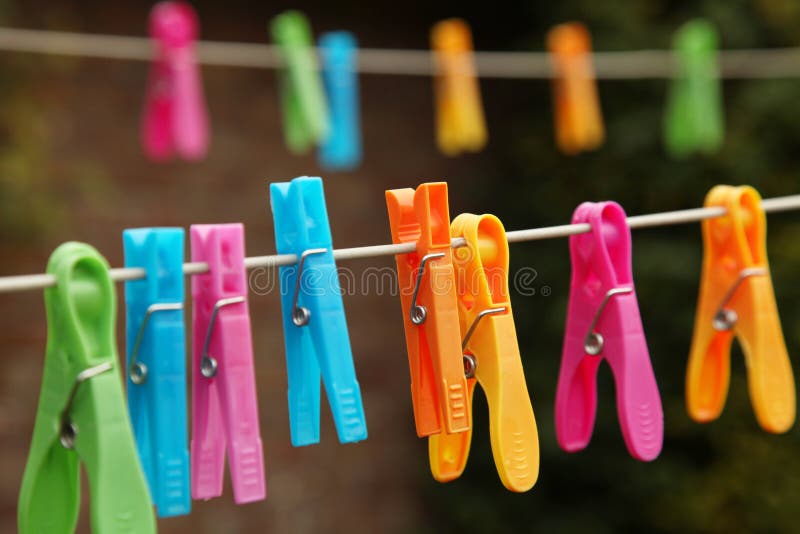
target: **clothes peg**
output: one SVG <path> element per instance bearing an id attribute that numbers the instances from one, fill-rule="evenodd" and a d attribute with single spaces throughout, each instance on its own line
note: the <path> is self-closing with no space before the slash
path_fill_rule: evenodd
<path id="1" fill-rule="evenodd" d="M 142 466 L 159 516 L 165 517 L 189 514 L 191 506 L 187 436 L 188 423 L 187 419 L 184 306 L 184 230 L 180 228 L 143 228 L 124 230 L 123 235 L 126 268 L 145 268 L 146 277 L 139 280 L 130 280 L 125 283 L 127 361 L 126 365 L 128 408 Z"/>
<path id="2" fill-rule="evenodd" d="M 169 159 L 175 152 L 186 160 L 199 160 L 205 157 L 209 141 L 208 116 L 196 57 L 195 44 L 200 30 L 196 13 L 188 3 L 176 1 L 161 1 L 154 6 L 150 14 L 150 32 L 156 51 L 156 58 L 152 64 L 145 99 L 142 126 L 142 142 L 145 153 L 152 160 L 159 161 Z"/>
<path id="3" fill-rule="evenodd" d="M 41 391 L 31 447 L 24 473 L 18 504 L 18 529 L 21 534 L 74 532 L 78 518 L 80 494 L 80 463 L 84 465 L 89 481 L 91 502 L 91 529 L 96 534 L 115 534 L 121 532 L 156 533 L 156 525 L 145 479 L 137 455 L 133 435 L 126 411 L 122 383 L 118 374 L 114 323 L 116 316 L 115 292 L 106 260 L 88 244 L 69 242 L 56 249 L 49 260 L 47 272 L 56 278 L 57 286 L 45 289 L 45 301 L 48 323 L 48 337 Z"/>
<path id="4" fill-rule="evenodd" d="M 242 224 L 191 225 L 191 253 L 193 262 L 206 262 L 210 272 L 192 276 L 193 313 L 193 362 L 191 467 L 193 499 L 208 499 L 222 495 L 222 490 L 226 447 L 227 447 L 235 502 L 240 505 L 266 498 L 266 489 L 255 382 L 250 321 L 247 298 L 248 284 L 244 262 L 244 229 Z"/>
<path id="5" fill-rule="evenodd" d="M 795 419 L 796 404 L 794 379 L 780 323 L 766 252 L 766 220 L 759 193 L 751 187 L 716 186 L 706 196 L 705 207 L 725 207 L 727 215 L 702 221 L 704 256 L 696 319 L 687 372 L 687 405 L 690 416 L 698 422 L 709 422 L 719 417 L 725 404 L 730 378 L 730 349 L 734 334 L 739 340 L 746 360 L 750 396 L 757 420 L 763 429 L 775 433 L 783 433 L 791 428 Z"/>
<path id="6" fill-rule="evenodd" d="M 724 140 L 724 120 L 721 88 L 718 60 L 718 35 L 714 26 L 708 20 L 696 19 L 682 25 L 673 38 L 673 54 L 675 61 L 675 75 L 669 91 L 664 126 L 664 137 L 668 152 L 675 157 L 685 157 L 694 152 L 709 154 L 718 151 Z"/>
<path id="7" fill-rule="evenodd" d="M 411 377 L 411 393 L 417 432 L 420 437 L 446 432 L 451 433 L 465 432 L 471 428 L 471 412 L 467 409 L 468 389 L 464 372 L 451 241 L 447 186 L 445 182 L 421 184 L 417 189 L 400 189 L 385 191 L 393 243 L 416 243 L 415 252 L 396 256 L 399 288 Z"/>
<path id="8" fill-rule="evenodd" d="M 332 170 L 352 170 L 360 164 L 362 155 L 362 145 L 360 119 L 358 78 L 356 70 L 357 64 L 357 43 L 355 38 L 350 32 L 340 31 L 323 34 L 319 41 L 323 69 L 322 74 L 330 112 L 330 128 L 326 137 L 319 148 L 319 162 L 322 167 Z"/>
<path id="9" fill-rule="evenodd" d="M 476 381 L 484 390 L 489 408 L 491 445 L 497 470 L 505 487 L 511 491 L 524 492 L 532 488 L 538 478 L 539 462 L 538 431 L 526 383 L 517 340 L 508 287 L 508 245 L 502 223 L 493 215 L 461 214 L 451 223 L 452 238 L 463 238 L 467 245 L 452 252 L 456 271 L 458 306 L 465 372 L 468 380 L 467 408 L 470 412 Z M 459 477 L 464 470 L 469 452 L 472 430 L 455 434 L 439 433 L 429 438 L 430 463 L 434 478 L 444 483 Z"/>
<path id="10" fill-rule="evenodd" d="M 293 254 L 298 258 L 297 265 L 280 267 L 281 297 L 289 390 L 288 395 L 291 437 L 294 447 L 319 443 L 320 421 L 320 374 L 324 383 L 340 442 L 349 443 L 367 439 L 367 430 L 359 385 L 356 377 L 337 269 L 333 256 L 332 240 L 321 179 L 317 177 L 300 177 L 288 182 L 270 184 L 270 199 L 276 238 L 276 247 L 279 254 Z"/>
<path id="11" fill-rule="evenodd" d="M 586 203 L 577 208 L 572 219 L 573 224 L 590 224 L 591 232 L 570 236 L 572 276 L 563 352 L 556 397 L 555 423 L 559 445 L 569 453 L 584 449 L 590 441 L 597 408 L 597 369 L 604 358 L 611 367 L 616 386 L 617 411 L 624 440 L 631 455 L 638 460 L 651 461 L 659 455 L 663 440 L 663 415 L 660 397 L 649 356 L 640 316 L 632 275 L 630 232 L 623 209 L 614 202 Z"/>
<path id="12" fill-rule="evenodd" d="M 436 102 L 436 121 L 437 143 L 441 151 L 446 155 L 453 156 L 461 152 L 477 152 L 483 149 L 487 141 L 487 133 L 478 80 L 474 60 L 471 30 L 468 24 L 460 19 L 449 19 L 437 23 L 431 30 L 431 42 L 437 69 L 434 83 Z"/>
<path id="13" fill-rule="evenodd" d="M 285 139 L 289 150 L 295 153 L 304 153 L 313 145 L 325 139 L 329 131 L 329 113 L 315 51 L 309 22 L 305 15 L 297 11 L 286 11 L 273 19 L 271 23 L 271 34 L 284 64 L 279 73 L 279 83 Z"/>
<path id="14" fill-rule="evenodd" d="M 562 152 L 572 155 L 598 148 L 603 142 L 605 135 L 592 59 L 591 37 L 586 27 L 579 23 L 567 23 L 553 27 L 548 34 L 547 42 L 554 73 L 553 82 L 554 110 L 556 137 L 557 143 Z"/>

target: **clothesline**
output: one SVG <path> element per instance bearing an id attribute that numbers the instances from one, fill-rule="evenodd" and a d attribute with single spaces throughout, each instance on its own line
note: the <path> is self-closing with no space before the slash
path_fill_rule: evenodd
<path id="1" fill-rule="evenodd" d="M 680 210 L 628 217 L 627 222 L 632 229 L 665 226 L 690 223 L 725 216 L 726 209 L 719 207 Z M 562 225 L 505 232 L 509 243 L 561 238 L 588 232 L 592 229 L 588 224 L 568 224 Z M 413 243 L 404 243 L 335 249 L 332 254 L 337 261 L 395 255 L 413 252 L 417 246 Z M 0 293 L 5 293 L 47 288 L 56 285 L 55 276 L 48 274 L 31 274 L 0 277 Z M 295 264 L 298 260 L 297 256 L 291 254 L 247 257 L 244 262 L 246 269 L 278 267 Z M 761 200 L 765 212 L 800 210 L 800 194 Z M 147 276 L 143 268 L 111 268 L 109 277 L 116 282 L 141 279 Z M 208 264 L 201 262 L 190 262 L 183 265 L 183 272 L 187 275 L 203 274 L 209 270 Z M 454 238 L 451 245 L 454 249 L 465 245 L 463 238 Z"/>
<path id="2" fill-rule="evenodd" d="M 0 50 L 20 52 L 115 59 L 150 61 L 153 57 L 153 46 L 150 38 L 39 30 L 0 28 Z M 763 78 L 800 77 L 800 48 L 775 48 L 771 49 L 746 49 L 721 51 L 719 55 L 721 77 L 738 79 Z M 599 51 L 592 54 L 597 79 L 648 79 L 671 78 L 674 74 L 673 53 L 668 50 Z M 511 52 L 477 51 L 474 55 L 479 77 L 488 78 L 549 79 L 554 70 L 547 52 Z M 277 47 L 268 44 L 198 41 L 198 62 L 207 65 L 252 68 L 278 68 L 282 63 Z M 359 52 L 357 70 L 362 73 L 395 75 L 428 76 L 434 74 L 437 67 L 429 50 L 389 49 L 361 48 Z"/>

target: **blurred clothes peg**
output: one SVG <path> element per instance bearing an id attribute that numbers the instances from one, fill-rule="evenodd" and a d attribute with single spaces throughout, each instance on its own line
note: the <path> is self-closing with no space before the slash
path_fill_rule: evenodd
<path id="1" fill-rule="evenodd" d="M 272 38 L 278 49 L 283 65 L 279 72 L 279 91 L 281 100 L 285 141 L 290 151 L 294 153 L 303 153 L 327 138 L 330 127 L 329 113 L 310 26 L 307 17 L 299 11 L 287 11 L 273 18 L 270 26 Z"/>
<path id="2" fill-rule="evenodd" d="M 724 140 L 724 116 L 718 58 L 719 37 L 715 28 L 708 20 L 696 19 L 682 25 L 673 38 L 673 52 L 675 63 L 675 75 L 669 90 L 664 125 L 664 137 L 667 151 L 675 157 L 685 157 L 695 152 L 708 154 L 718 151 Z"/>
<path id="3" fill-rule="evenodd" d="M 195 45 L 199 32 L 197 15 L 188 3 L 177 1 L 161 1 L 154 6 L 150 14 L 150 34 L 154 42 L 156 56 L 151 66 L 149 79 L 145 97 L 142 125 L 142 142 L 145 153 L 151 160 L 158 161 L 169 159 L 175 153 L 187 160 L 199 160 L 205 157 L 209 141 L 209 131 L 206 105 L 196 56 Z"/>
<path id="4" fill-rule="evenodd" d="M 298 259 L 297 265 L 280 267 L 281 296 L 289 389 L 288 393 L 291 437 L 294 447 L 318 443 L 320 439 L 320 375 L 324 384 L 340 442 L 349 443 L 366 440 L 367 430 L 360 390 L 355 371 L 341 291 L 339 283 L 325 201 L 322 180 L 317 177 L 300 177 L 288 182 L 270 184 L 270 198 L 278 254 L 294 254 Z"/>
<path id="5" fill-rule="evenodd" d="M 508 283 L 508 245 L 503 224 L 493 215 L 460 214 L 451 224 L 451 237 L 465 239 L 467 246 L 453 250 L 453 259 L 456 270 L 459 320 L 464 354 L 464 371 L 468 380 L 467 409 L 471 411 L 476 380 L 484 390 L 489 410 L 489 426 L 493 456 L 498 473 L 504 486 L 511 491 L 522 492 L 530 490 L 538 479 L 539 465 L 539 444 L 537 427 L 525 379 L 511 307 Z M 450 481 L 462 475 L 469 453 L 472 430 L 460 433 L 431 435 L 429 442 L 430 465 L 435 479 L 441 482 Z"/>
<path id="6" fill-rule="evenodd" d="M 191 507 L 191 497 L 189 483 L 188 426 L 187 413 L 185 324 L 184 319 L 184 230 L 180 228 L 141 228 L 124 230 L 123 235 L 126 268 L 142 268 L 147 272 L 144 279 L 125 281 L 128 408 L 142 466 L 159 516 L 165 517 L 189 514 Z"/>
<path id="7" fill-rule="evenodd" d="M 385 191 L 393 243 L 416 243 L 416 252 L 397 255 L 398 286 L 403 317 L 411 378 L 411 394 L 417 433 L 421 437 L 445 432 L 450 433 L 467 432 L 471 427 L 471 414 L 467 404 L 469 394 L 464 372 L 453 257 L 451 246 L 448 191 L 446 182 L 422 184 L 415 190 L 409 188 Z"/>
<path id="8" fill-rule="evenodd" d="M 247 300 L 248 282 L 245 266 L 244 228 L 242 224 L 191 225 L 191 256 L 193 262 L 206 262 L 210 272 L 192 276 L 193 316 L 193 363 L 191 464 L 192 468 L 192 494 L 194 499 L 209 499 L 222 494 L 226 447 L 229 461 L 235 503 L 242 504 L 261 500 L 266 497 L 264 465 L 257 404 L 250 319 Z"/>
<path id="9" fill-rule="evenodd" d="M 596 149 L 603 143 L 605 134 L 592 58 L 591 37 L 586 27 L 579 23 L 564 23 L 556 26 L 549 31 L 546 38 L 554 73 L 553 81 L 554 113 L 557 144 L 563 153 L 571 155 Z"/>
<path id="10" fill-rule="evenodd" d="M 356 70 L 358 61 L 357 42 L 350 32 L 339 31 L 324 34 L 320 37 L 319 44 L 322 63 L 322 73 L 330 114 L 330 128 L 327 135 L 320 145 L 318 154 L 320 166 L 328 170 L 351 170 L 357 168 L 362 158 L 362 140 L 360 120 L 358 75 Z"/>
<path id="11" fill-rule="evenodd" d="M 597 408 L 597 370 L 603 358 L 610 365 L 615 380 L 618 416 L 624 440 L 631 455 L 638 460 L 652 461 L 660 454 L 663 441 L 663 417 L 662 406 L 648 351 L 632 277 L 630 231 L 624 210 L 615 202 L 584 203 L 576 209 L 571 224 L 590 224 L 591 232 L 569 237 L 572 268 L 571 283 L 563 351 L 556 397 L 555 425 L 559 445 L 569 453 L 584 449 L 591 439 Z"/>
<path id="12" fill-rule="evenodd" d="M 704 256 L 697 312 L 688 366 L 686 399 L 690 417 L 699 422 L 709 422 L 719 417 L 725 404 L 730 378 L 730 348 L 734 335 L 738 338 L 746 361 L 751 402 L 758 422 L 764 430 L 774 433 L 784 433 L 794 425 L 796 406 L 794 378 L 781 327 L 766 253 L 766 220 L 760 197 L 756 190 L 748 186 L 733 187 L 720 185 L 713 188 L 706 197 L 705 207 L 724 207 L 727 211 L 726 216 L 703 220 Z"/>
<path id="13" fill-rule="evenodd" d="M 18 503 L 18 529 L 21 534 L 68 533 L 76 530 L 80 504 L 81 462 L 88 476 L 91 505 L 91 531 L 96 534 L 114 534 L 122 532 L 156 533 L 156 523 L 145 478 L 142 472 L 125 404 L 122 382 L 118 373 L 115 333 L 116 311 L 116 291 L 109 275 L 109 264 L 95 249 L 86 244 L 71 242 L 59 246 L 50 257 L 47 272 L 56 278 L 57 286 L 44 289 L 48 328 L 44 372 L 32 443 L 24 473 Z"/>
<path id="14" fill-rule="evenodd" d="M 485 147 L 487 140 L 487 133 L 479 85 L 474 61 L 472 37 L 470 28 L 466 22 L 460 19 L 448 19 L 435 24 L 431 31 L 431 41 L 436 67 L 434 82 L 436 109 L 436 137 L 438 146 L 441 152 L 452 157 L 462 152 L 478 152 Z"/>

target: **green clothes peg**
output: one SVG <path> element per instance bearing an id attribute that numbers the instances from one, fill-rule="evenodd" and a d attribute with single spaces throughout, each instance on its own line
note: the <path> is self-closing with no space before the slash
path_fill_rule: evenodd
<path id="1" fill-rule="evenodd" d="M 56 277 L 57 285 L 45 290 L 48 335 L 43 378 L 32 443 L 24 473 L 18 506 L 18 529 L 21 534 L 58 534 L 74 532 L 79 512 L 80 486 L 80 461 L 85 465 L 90 485 L 92 531 L 96 534 L 113 534 L 125 532 L 148 534 L 156 532 L 155 520 L 144 476 L 141 470 L 125 406 L 122 384 L 118 369 L 114 326 L 116 317 L 115 291 L 109 276 L 107 262 L 96 250 L 85 244 L 70 242 L 60 246 L 51 256 L 47 271 Z"/>
<path id="2" fill-rule="evenodd" d="M 695 19 L 684 24 L 676 33 L 673 40 L 673 50 L 675 65 L 675 77 L 671 84 L 664 125 L 664 132 L 666 147 L 669 153 L 676 157 L 684 157 L 693 152 L 712 153 L 719 149 L 724 139 L 724 124 L 722 100 L 722 90 L 719 78 L 718 55 L 718 37 L 715 27 L 709 22 L 702 19 Z"/>
<path id="3" fill-rule="evenodd" d="M 279 85 L 282 107 L 285 140 L 290 151 L 297 153 L 305 152 L 315 144 L 324 140 L 328 134 L 329 128 L 328 108 L 309 23 L 305 15 L 297 11 L 287 11 L 273 18 L 270 26 L 272 37 L 278 48 L 284 64 L 279 73 Z"/>

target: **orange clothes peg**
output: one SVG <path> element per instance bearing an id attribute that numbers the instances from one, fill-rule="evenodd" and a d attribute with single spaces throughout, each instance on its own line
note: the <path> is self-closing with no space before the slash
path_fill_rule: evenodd
<path id="1" fill-rule="evenodd" d="M 461 152 L 477 152 L 483 149 L 487 141 L 487 133 L 478 80 L 474 63 L 472 38 L 470 28 L 466 22 L 460 19 L 448 19 L 438 23 L 431 29 L 431 41 L 437 68 L 437 73 L 434 79 L 436 110 L 436 136 L 439 149 L 446 155 L 454 156 Z"/>
<path id="2" fill-rule="evenodd" d="M 524 375 L 515 329 L 508 289 L 508 245 L 502 223 L 494 215 L 461 214 L 451 224 L 451 236 L 464 238 L 468 246 L 454 250 L 460 324 L 463 340 L 465 367 L 468 377 L 469 394 L 467 410 L 471 411 L 472 395 L 477 381 L 484 390 L 489 408 L 491 445 L 497 470 L 504 486 L 511 491 L 523 492 L 532 488 L 538 478 L 539 464 L 538 431 Z M 432 473 L 436 481 L 445 482 L 458 478 L 463 471 L 468 457 L 472 431 L 456 434 L 439 434 L 429 437 L 429 454 Z"/>
<path id="3" fill-rule="evenodd" d="M 764 430 L 775 433 L 785 433 L 794 423 L 796 407 L 794 379 L 781 328 L 766 255 L 766 221 L 759 194 L 753 187 L 716 186 L 706 196 L 705 207 L 719 206 L 727 209 L 727 215 L 703 221 L 704 256 L 698 306 L 687 374 L 687 405 L 690 416 L 698 422 L 708 422 L 717 418 L 723 409 L 729 385 L 730 371 L 730 347 L 734 334 L 739 338 L 746 360 L 750 395 L 757 420 Z"/>
<path id="4" fill-rule="evenodd" d="M 466 408 L 467 387 L 463 366 L 449 224 L 450 224 L 446 182 L 421 184 L 417 189 L 401 189 L 385 191 L 393 243 L 416 243 L 416 251 L 396 256 L 399 286 L 411 377 L 412 399 L 417 432 L 420 437 L 444 431 L 448 433 L 463 432 L 471 428 L 470 412 Z"/>
<path id="5" fill-rule="evenodd" d="M 547 38 L 547 44 L 554 70 L 553 86 L 555 127 L 557 144 L 564 153 L 571 155 L 598 148 L 604 140 L 604 129 L 593 66 L 591 60 L 591 37 L 586 27 L 579 23 L 567 23 L 556 26 L 549 31 Z"/>

